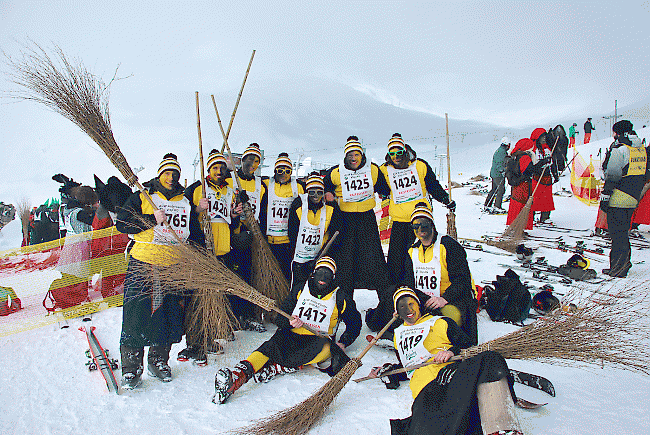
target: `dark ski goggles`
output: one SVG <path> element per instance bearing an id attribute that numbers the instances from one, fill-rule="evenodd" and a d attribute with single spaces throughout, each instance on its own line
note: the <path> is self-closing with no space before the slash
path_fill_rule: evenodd
<path id="1" fill-rule="evenodd" d="M 324 190 L 317 189 L 319 190 L 314 189 L 310 189 L 309 191 L 308 189 L 308 195 L 311 197 L 316 197 L 323 196 L 324 194 Z"/>
<path id="2" fill-rule="evenodd" d="M 283 175 L 285 174 L 289 175 L 292 173 L 292 169 L 288 168 L 277 168 L 276 170 L 275 168 L 275 173 L 279 175 Z"/>
<path id="3" fill-rule="evenodd" d="M 416 231 L 421 229 L 424 231 L 430 230 L 432 227 L 432 223 L 428 222 L 423 222 L 425 223 L 411 223 L 411 228 Z"/>

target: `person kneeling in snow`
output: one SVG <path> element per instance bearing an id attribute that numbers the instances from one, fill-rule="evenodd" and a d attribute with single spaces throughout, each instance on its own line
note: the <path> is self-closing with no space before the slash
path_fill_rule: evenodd
<path id="1" fill-rule="evenodd" d="M 325 256 L 316 263 L 315 268 L 304 287 L 288 296 L 280 305 L 280 310 L 293 315 L 291 321 L 279 315 L 274 322 L 279 326 L 274 335 L 247 358 L 235 365 L 233 369 L 225 368 L 219 369 L 215 376 L 215 393 L 212 399 L 214 403 L 222 404 L 237 390 L 253 377 L 256 382 L 267 382 L 278 374 L 294 372 L 308 364 L 314 364 L 322 371 L 333 376 L 341 370 L 350 359 L 343 350 L 355 341 L 361 329 L 361 317 L 352 298 L 339 289 L 335 284 L 336 264 L 332 258 Z M 347 328 L 336 343 L 334 338 L 341 319 Z M 304 325 L 327 335 L 330 339 L 317 336 L 302 325 Z"/>
<path id="2" fill-rule="evenodd" d="M 388 363 L 371 371 L 370 377 L 380 377 L 389 389 L 398 389 L 401 380 L 410 379 L 409 385 L 414 399 L 411 417 L 391 421 L 391 434 L 396 435 L 408 434 L 429 435 L 459 435 L 500 434 L 521 435 L 520 427 L 515 413 L 512 386 L 508 379 L 509 370 L 503 357 L 496 352 L 487 351 L 460 362 L 450 362 L 452 357 L 471 345 L 469 337 L 449 318 L 421 314 L 422 307 L 416 293 L 408 287 L 400 287 L 394 294 L 394 308 L 404 323 L 395 330 L 394 343 L 401 364 Z M 410 372 L 385 376 L 381 375 L 403 366 L 407 368 L 425 362 L 433 363 Z"/>

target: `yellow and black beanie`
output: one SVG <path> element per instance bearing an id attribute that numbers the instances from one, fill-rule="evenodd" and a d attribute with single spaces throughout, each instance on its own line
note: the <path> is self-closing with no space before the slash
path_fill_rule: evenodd
<path id="1" fill-rule="evenodd" d="M 388 142 L 388 148 L 389 152 L 392 148 L 401 148 L 405 150 L 406 150 L 406 147 L 400 133 L 394 133 L 390 140 Z"/>
<path id="2" fill-rule="evenodd" d="M 324 182 L 322 176 L 316 172 L 312 172 L 308 177 L 306 181 L 305 188 L 305 190 L 309 190 L 311 189 L 318 188 L 324 190 L 325 186 L 324 187 Z"/>
<path id="3" fill-rule="evenodd" d="M 334 260 L 334 259 L 328 256 L 324 256 L 318 260 L 315 265 L 314 269 L 318 269 L 320 267 L 326 267 L 328 268 L 333 272 L 331 273 L 336 274 L 336 264 Z"/>
<path id="4" fill-rule="evenodd" d="M 176 170 L 181 175 L 181 169 L 180 165 L 177 160 L 177 156 L 172 153 L 167 153 L 164 157 L 158 168 L 157 176 L 159 177 L 164 171 L 169 170 Z"/>
<path id="5" fill-rule="evenodd" d="M 394 309 L 396 313 L 397 311 L 397 305 L 398 301 L 401 297 L 408 296 L 412 297 L 420 303 L 420 301 L 416 293 L 410 287 L 406 286 L 401 286 L 403 287 L 399 287 L 394 293 L 393 295 Z"/>
<path id="6" fill-rule="evenodd" d="M 346 155 L 350 152 L 353 151 L 357 151 L 361 153 L 361 154 L 365 154 L 357 136 L 349 136 L 344 150 Z"/>
<path id="7" fill-rule="evenodd" d="M 258 144 L 256 143 L 251 143 L 245 150 L 243 154 L 242 155 L 242 161 L 245 157 L 249 155 L 253 155 L 257 157 L 260 161 L 262 160 L 262 156 L 260 148 Z"/>
<path id="8" fill-rule="evenodd" d="M 207 162 L 207 166 L 208 172 L 212 166 L 217 163 L 222 163 L 226 165 L 227 165 L 227 162 L 223 154 L 215 149 L 211 149 Z"/>
<path id="9" fill-rule="evenodd" d="M 410 221 L 413 222 L 417 218 L 427 218 L 434 222 L 434 218 L 431 210 L 428 205 L 424 202 L 419 202 L 415 207 L 411 215 Z"/>
<path id="10" fill-rule="evenodd" d="M 281 167 L 292 169 L 293 169 L 293 165 L 292 162 L 287 153 L 280 153 L 275 163 L 274 169 L 277 169 Z"/>

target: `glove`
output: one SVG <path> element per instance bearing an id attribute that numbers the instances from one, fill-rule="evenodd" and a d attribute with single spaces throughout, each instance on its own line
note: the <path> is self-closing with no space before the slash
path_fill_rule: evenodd
<path id="1" fill-rule="evenodd" d="M 446 206 L 450 212 L 451 211 L 452 213 L 455 212 L 456 208 L 456 202 L 452 200 L 447 204 L 446 205 Z"/>
<path id="2" fill-rule="evenodd" d="M 239 198 L 242 203 L 247 202 L 249 201 L 249 197 L 246 191 L 244 190 L 242 190 L 239 194 Z"/>
<path id="3" fill-rule="evenodd" d="M 606 214 L 609 208 L 609 201 L 611 196 L 611 192 L 608 192 L 602 191 L 599 200 L 599 208 Z"/>
<path id="4" fill-rule="evenodd" d="M 398 364 L 386 363 L 379 369 L 378 375 L 383 383 L 384 383 L 387 389 L 397 389 L 400 385 L 398 374 L 395 374 L 387 376 L 381 376 L 385 373 L 402 367 Z"/>

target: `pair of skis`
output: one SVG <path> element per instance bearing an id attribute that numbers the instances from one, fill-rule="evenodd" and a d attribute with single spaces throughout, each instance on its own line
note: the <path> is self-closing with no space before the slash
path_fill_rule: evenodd
<path id="1" fill-rule="evenodd" d="M 556 393 L 553 383 L 546 378 L 538 375 L 511 369 L 510 374 L 514 382 L 542 391 L 555 398 Z M 538 409 L 548 403 L 536 403 L 517 397 L 515 402 L 517 406 L 523 409 Z M 379 347 L 389 350 L 395 350 L 391 341 L 388 345 L 388 340 L 383 340 L 387 343 L 384 344 L 379 341 L 375 344 Z M 407 371 L 403 368 L 384 373 L 385 376 Z M 353 380 L 358 383 L 372 378 L 368 376 Z M 370 342 L 374 339 L 374 335 L 369 335 L 365 338 Z M 409 370 L 429 364 L 425 363 L 413 367 L 407 368 Z"/>

